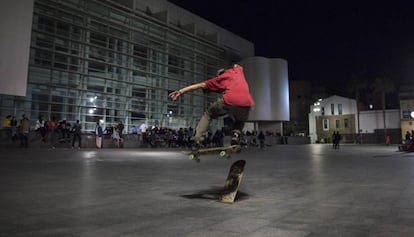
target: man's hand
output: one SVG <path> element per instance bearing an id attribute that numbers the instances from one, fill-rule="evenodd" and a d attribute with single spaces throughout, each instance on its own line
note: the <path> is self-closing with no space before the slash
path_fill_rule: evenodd
<path id="1" fill-rule="evenodd" d="M 179 98 L 178 97 L 182 94 L 180 91 L 181 90 L 177 90 L 169 94 L 169 98 L 170 96 L 172 100 L 175 101 Z"/>

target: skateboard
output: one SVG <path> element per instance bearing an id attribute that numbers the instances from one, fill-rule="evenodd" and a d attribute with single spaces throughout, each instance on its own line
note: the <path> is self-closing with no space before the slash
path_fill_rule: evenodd
<path id="1" fill-rule="evenodd" d="M 243 174 L 243 172 L 246 162 L 245 160 L 239 160 L 235 162 L 234 162 L 230 168 L 226 181 L 223 192 L 224 193 L 220 196 L 219 201 L 223 203 L 234 203 L 238 189 L 240 185 Z"/>
<path id="2" fill-rule="evenodd" d="M 205 153 L 218 152 L 221 158 L 222 157 L 229 159 L 230 159 L 230 153 L 237 153 L 241 152 L 241 146 L 239 145 L 232 145 L 228 146 L 218 147 L 205 148 L 201 148 L 197 150 L 191 151 L 185 151 L 185 152 L 190 160 L 194 160 L 198 162 L 200 162 L 199 155 Z"/>

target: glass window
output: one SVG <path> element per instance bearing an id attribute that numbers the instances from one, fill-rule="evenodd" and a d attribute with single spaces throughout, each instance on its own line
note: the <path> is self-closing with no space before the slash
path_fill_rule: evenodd
<path id="1" fill-rule="evenodd" d="M 348 128 L 349 126 L 349 119 L 344 119 L 344 128 Z"/>
<path id="2" fill-rule="evenodd" d="M 211 37 L 201 37 L 208 40 L 200 40 L 192 28 L 179 30 L 171 28 L 166 31 L 165 25 L 150 18 L 143 18 L 139 15 L 132 15 L 123 9 L 105 2 L 77 0 L 61 1 L 63 8 L 59 9 L 43 0 L 38 4 L 34 6 L 33 25 L 28 83 L 28 95 L 23 107 L 18 105 L 20 100 L 11 100 L 12 105 L 8 105 L 6 97 L 0 95 L 0 104 L 3 110 L 12 111 L 18 106 L 35 114 L 42 113 L 46 118 L 54 115 L 59 118 L 80 119 L 85 131 L 94 129 L 96 120 L 101 119 L 107 124 L 124 118 L 127 125 L 144 119 L 150 124 L 173 127 L 195 126 L 209 103 L 216 100 L 216 95 L 205 96 L 201 90 L 180 98 L 179 103 L 170 103 L 167 91 L 175 90 L 189 84 L 201 81 L 215 74 L 220 65 L 225 65 L 239 56 L 236 52 L 228 52 L 222 46 L 210 43 Z M 222 121 L 218 120 L 212 127 L 222 127 Z"/>
<path id="3" fill-rule="evenodd" d="M 339 129 L 340 127 L 340 120 L 335 120 L 335 125 L 336 129 Z"/>
<path id="4" fill-rule="evenodd" d="M 341 115 L 342 115 L 342 104 L 338 104 L 338 114 Z"/>
<path id="5" fill-rule="evenodd" d="M 335 114 L 334 109 L 334 104 L 331 104 L 331 114 L 334 115 Z"/>
<path id="6" fill-rule="evenodd" d="M 329 130 L 329 123 L 328 119 L 323 119 L 323 130 L 326 130 L 324 131 Z"/>

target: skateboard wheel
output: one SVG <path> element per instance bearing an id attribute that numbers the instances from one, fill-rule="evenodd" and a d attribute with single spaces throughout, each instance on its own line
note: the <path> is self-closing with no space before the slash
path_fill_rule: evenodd
<path id="1" fill-rule="evenodd" d="M 191 160 L 192 160 L 196 158 L 196 155 L 195 154 L 191 154 L 187 157 Z"/>
<path id="2" fill-rule="evenodd" d="M 227 156 L 227 152 L 225 151 L 220 151 L 219 155 L 222 157 L 226 157 Z"/>

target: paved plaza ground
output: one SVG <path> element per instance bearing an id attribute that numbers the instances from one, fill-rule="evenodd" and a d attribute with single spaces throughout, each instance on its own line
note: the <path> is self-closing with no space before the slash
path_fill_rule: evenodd
<path id="1" fill-rule="evenodd" d="M 365 237 L 414 236 L 414 153 L 397 152 L 397 146 L 371 146 L 345 145 L 335 151 L 327 144 L 306 145 L 278 145 L 261 149 L 248 147 L 228 161 L 215 155 L 202 156 L 200 163 L 191 161 L 177 149 L 75 149 L 57 148 L 0 149 L 0 236 L 148 236 L 167 236 L 188 237 L 211 236 L 304 237 L 361 236 Z M 223 187 L 231 162 L 244 158 L 247 162 L 238 198 L 234 204 L 225 204 L 215 201 Z"/>

